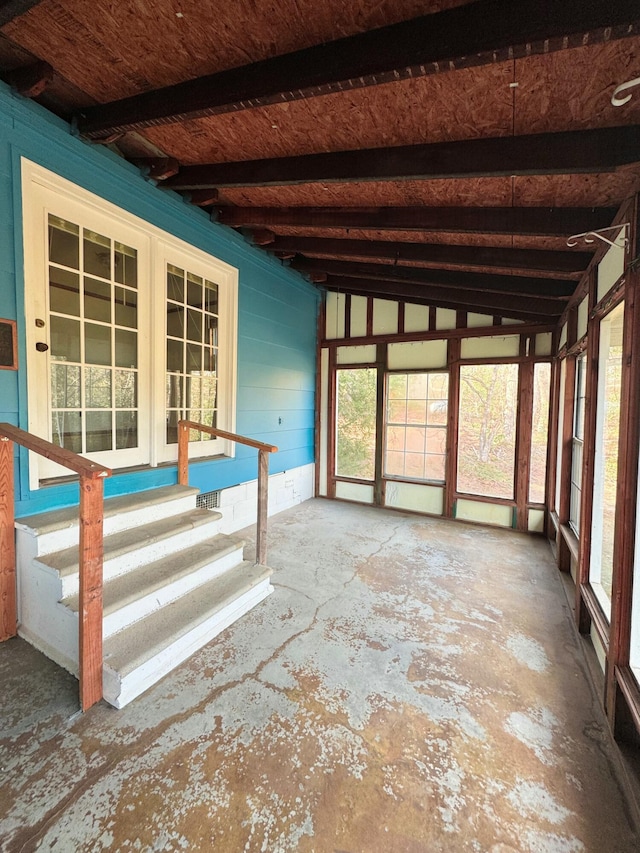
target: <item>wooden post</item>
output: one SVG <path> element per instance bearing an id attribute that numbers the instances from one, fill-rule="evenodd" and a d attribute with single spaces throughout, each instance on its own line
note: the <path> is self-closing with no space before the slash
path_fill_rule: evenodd
<path id="1" fill-rule="evenodd" d="M 563 413 L 562 433 L 560 437 L 561 445 L 560 472 L 560 492 L 557 510 L 559 526 L 568 524 L 570 519 L 571 487 L 571 482 L 573 447 L 576 363 L 576 356 L 568 356 L 565 360 L 565 370 L 564 399 L 560 401 Z M 556 559 L 559 570 L 566 573 L 570 573 L 571 567 L 571 552 L 561 530 L 558 531 Z"/>
<path id="2" fill-rule="evenodd" d="M 267 532 L 268 498 L 269 454 L 266 450 L 260 449 L 258 452 L 258 479 L 257 518 L 256 555 L 256 562 L 261 565 L 266 565 L 267 549 Z"/>
<path id="3" fill-rule="evenodd" d="M 447 361 L 449 369 L 449 397 L 447 425 L 447 450 L 445 474 L 444 505 L 444 517 L 453 518 L 457 488 L 458 423 L 459 417 L 460 383 L 460 365 L 461 343 L 460 338 L 449 339 L 448 346 L 448 356 Z"/>
<path id="4" fill-rule="evenodd" d="M 188 439 L 189 429 L 183 422 L 179 422 L 178 427 L 178 483 L 184 486 L 188 486 L 189 481 L 188 466 Z"/>
<path id="5" fill-rule="evenodd" d="M 81 476 L 80 485 L 79 594 L 79 677 L 81 709 L 85 711 L 101 699 L 103 694 L 102 676 L 103 662 L 103 598 L 102 591 L 103 569 L 103 481 L 100 477 L 94 478 Z"/>
<path id="6" fill-rule="evenodd" d="M 376 346 L 376 381 L 377 385 L 376 396 L 376 423 L 374 487 L 374 505 L 383 506 L 383 493 L 384 459 L 383 461 L 386 424 L 385 411 L 385 375 L 387 363 L 387 344 L 381 343 Z"/>
<path id="7" fill-rule="evenodd" d="M 16 635 L 17 631 L 15 543 L 14 510 L 14 493 L 13 442 L 5 437 L 0 437 L 0 643 Z"/>
<path id="8" fill-rule="evenodd" d="M 516 525 L 518 530 L 526 532 L 528 528 L 528 511 L 530 468 L 530 462 L 532 439 L 533 402 L 534 380 L 534 362 L 529 360 L 519 365 L 518 390 L 517 434 L 516 447 L 515 486 L 514 491 L 516 502 Z"/>

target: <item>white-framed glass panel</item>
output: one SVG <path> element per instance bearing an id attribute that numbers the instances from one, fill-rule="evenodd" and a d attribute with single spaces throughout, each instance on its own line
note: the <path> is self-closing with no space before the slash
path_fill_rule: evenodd
<path id="1" fill-rule="evenodd" d="M 576 360 L 575 373 L 574 406 L 574 415 L 572 443 L 570 494 L 570 512 L 569 523 L 575 534 L 579 537 L 580 527 L 580 517 L 582 493 L 582 473 L 584 433 L 586 379 L 586 354 L 582 353 Z"/>
<path id="2" fill-rule="evenodd" d="M 237 315 L 237 270 L 41 167 L 22 160 L 25 263 L 25 297 L 29 431 L 66 448 L 115 469 L 177 460 L 177 447 L 168 428 L 178 415 L 231 432 L 235 430 Z M 41 479 L 69 475 L 69 470 L 31 453 L 29 475 L 31 488 L 38 488 Z M 197 434 L 189 456 L 235 453 L 233 443 Z M 168 290 L 168 269 L 182 269 L 181 300 Z M 167 338 L 180 349 L 180 369 L 169 368 Z"/>
<path id="3" fill-rule="evenodd" d="M 376 418 L 377 408 L 377 370 L 373 368 L 338 368 L 336 372 L 336 451 L 335 466 L 336 476 L 341 477 L 366 480 L 373 480 L 375 475 Z"/>
<path id="4" fill-rule="evenodd" d="M 449 376 L 447 372 L 407 372 L 387 374 L 384 467 L 384 477 L 442 483 L 445 479 Z"/>
<path id="5" fill-rule="evenodd" d="M 518 364 L 500 364 L 462 365 L 460 369 L 460 394 L 458 440 L 458 469 L 457 488 L 458 492 L 505 499 L 514 499 L 515 452 L 518 397 Z"/>
<path id="6" fill-rule="evenodd" d="M 533 407 L 532 412 L 530 469 L 529 490 L 529 501 L 533 503 L 545 503 L 549 417 L 551 366 L 549 362 L 539 362 L 534 365 Z"/>
<path id="7" fill-rule="evenodd" d="M 594 491 L 592 517 L 592 533 L 589 576 L 589 582 L 605 614 L 610 617 L 611 603 L 618 461 L 618 450 L 621 392 L 624 302 L 616 306 L 600 323 L 600 334 L 594 475 Z"/>

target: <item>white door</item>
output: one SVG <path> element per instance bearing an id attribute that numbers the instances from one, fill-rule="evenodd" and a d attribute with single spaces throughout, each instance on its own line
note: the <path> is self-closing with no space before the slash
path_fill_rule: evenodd
<path id="1" fill-rule="evenodd" d="M 115 469 L 146 464 L 150 461 L 149 268 L 149 239 L 143 232 L 90 204 L 64 196 L 46 186 L 34 185 L 25 213 L 25 259 L 30 431 L 59 445 Z M 71 473 L 67 470 L 41 457 L 36 460 L 38 480 Z"/>

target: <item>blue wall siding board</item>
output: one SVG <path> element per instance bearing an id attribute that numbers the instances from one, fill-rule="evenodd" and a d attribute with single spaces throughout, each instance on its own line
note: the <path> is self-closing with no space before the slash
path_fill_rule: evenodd
<path id="1" fill-rule="evenodd" d="M 313 461 L 316 320 L 319 301 L 318 290 L 279 262 L 247 243 L 242 236 L 228 228 L 211 222 L 206 212 L 189 205 L 177 194 L 160 190 L 141 176 L 137 169 L 103 147 L 89 145 L 72 136 L 67 124 L 30 101 L 21 98 L 0 82 L 0 316 L 18 319 L 20 372 L 0 371 L 1 418 L 25 427 L 27 420 L 21 179 L 21 157 L 31 160 L 157 227 L 239 269 L 237 431 L 279 446 L 282 450 L 271 458 L 271 471 L 275 473 Z M 191 465 L 191 483 L 207 490 L 223 488 L 256 478 L 257 460 L 255 451 L 238 447 L 235 457 L 200 461 Z M 78 482 L 65 482 L 29 491 L 26 451 L 17 452 L 19 493 L 16 511 L 19 516 L 78 503 Z M 110 496 L 148 489 L 176 482 L 176 465 L 119 473 L 105 481 L 105 495 Z"/>

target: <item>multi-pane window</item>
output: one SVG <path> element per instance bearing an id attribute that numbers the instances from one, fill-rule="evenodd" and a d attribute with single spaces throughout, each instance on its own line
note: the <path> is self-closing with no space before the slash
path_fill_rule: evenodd
<path id="1" fill-rule="evenodd" d="M 418 373 L 394 373 L 387 376 L 386 437 L 384 460 L 384 472 L 386 477 L 443 482 L 445 478 L 446 432 L 448 409 L 448 374 L 444 372 L 422 372 Z"/>
<path id="2" fill-rule="evenodd" d="M 167 264 L 166 287 L 166 444 L 176 444 L 178 437 L 178 420 L 184 419 L 214 427 L 217 423 L 218 339 L 218 284 L 173 264 Z M 189 441 L 210 440 L 212 436 L 192 429 Z"/>
<path id="3" fill-rule="evenodd" d="M 48 275 L 51 369 L 50 374 L 52 442 L 78 453 L 92 453 L 138 447 L 138 330 L 137 253 L 135 249 L 62 218 L 48 215 Z"/>
<path id="4" fill-rule="evenodd" d="M 580 530 L 580 516 L 582 489 L 582 470 L 584 435 L 585 396 L 586 382 L 586 354 L 581 354 L 576 361 L 575 378 L 574 416 L 572 445 L 570 494 L 570 511 L 569 524 L 578 537 Z"/>

